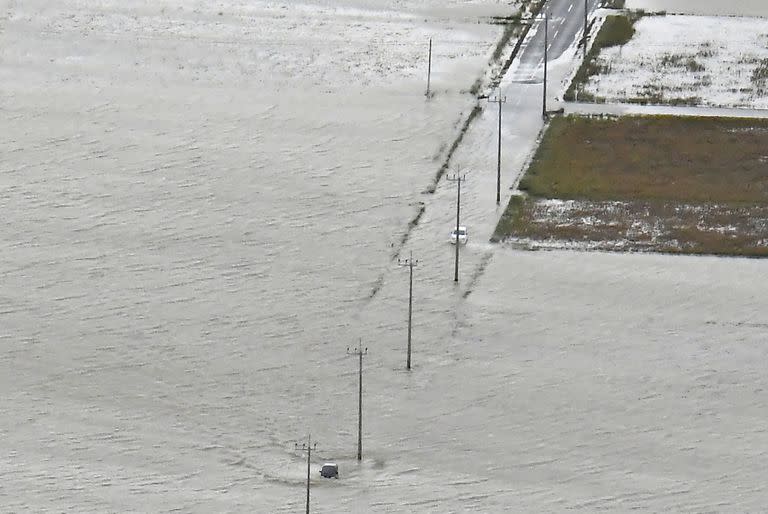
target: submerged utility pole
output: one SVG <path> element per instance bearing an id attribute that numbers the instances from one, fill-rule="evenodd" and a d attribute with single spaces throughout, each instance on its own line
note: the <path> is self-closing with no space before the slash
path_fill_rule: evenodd
<path id="1" fill-rule="evenodd" d="M 429 41 L 428 65 L 428 70 L 427 87 L 425 95 L 429 99 L 430 91 L 431 68 L 432 43 L 432 38 L 430 38 Z"/>
<path id="2" fill-rule="evenodd" d="M 545 20 L 544 43 L 544 64 L 543 87 L 543 99 L 542 116 L 545 120 L 547 116 L 546 100 L 547 90 L 547 72 L 548 50 L 548 14 L 545 10 Z"/>
<path id="3" fill-rule="evenodd" d="M 307 443 L 303 443 L 300 447 L 297 442 L 294 447 L 298 450 L 302 450 L 307 452 L 307 469 L 306 492 L 306 514 L 310 514 L 310 467 L 311 453 L 313 449 L 316 449 L 318 443 L 314 443 L 314 448 L 311 443 L 311 433 L 308 437 Z"/>
<path id="4" fill-rule="evenodd" d="M 363 349 L 360 342 L 357 348 L 355 348 L 351 352 L 349 346 L 347 349 L 347 354 L 355 355 L 359 355 L 359 383 L 358 406 L 358 441 L 357 460 L 361 462 L 362 456 L 362 365 L 363 355 L 367 354 L 367 348 Z"/>
<path id="5" fill-rule="evenodd" d="M 497 157 L 497 176 L 496 199 L 496 203 L 500 205 L 500 193 L 501 161 L 501 139 L 502 117 L 502 104 L 506 102 L 506 97 L 503 97 L 499 94 L 496 98 L 490 100 L 491 102 L 498 103 L 499 107 L 498 114 L 498 134 Z"/>
<path id="6" fill-rule="evenodd" d="M 409 293 L 408 316 L 407 347 L 407 370 L 411 370 L 411 346 L 412 324 L 412 311 L 413 289 L 413 268 L 418 265 L 418 260 L 414 260 L 411 252 L 409 258 L 397 261 L 400 266 L 407 266 L 409 269 Z"/>
<path id="7" fill-rule="evenodd" d="M 454 282 L 458 282 L 459 247 L 460 245 L 459 235 L 460 217 L 460 201 L 461 183 L 466 180 L 466 175 L 462 175 L 458 172 L 451 177 L 447 177 L 447 180 L 457 182 L 458 187 L 457 192 L 456 217 L 455 250 L 455 265 Z"/>

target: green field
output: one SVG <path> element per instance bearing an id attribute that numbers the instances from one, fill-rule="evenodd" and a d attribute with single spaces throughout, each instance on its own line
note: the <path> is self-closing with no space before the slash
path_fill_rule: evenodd
<path id="1" fill-rule="evenodd" d="M 640 249 L 664 252 L 764 256 L 768 253 L 768 120 L 660 116 L 652 117 L 593 118 L 570 116 L 553 119 L 540 146 L 519 186 L 524 195 L 513 197 L 497 227 L 494 240 L 525 240 L 529 246 L 537 247 L 536 242 L 579 242 L 594 248 L 628 250 Z"/>

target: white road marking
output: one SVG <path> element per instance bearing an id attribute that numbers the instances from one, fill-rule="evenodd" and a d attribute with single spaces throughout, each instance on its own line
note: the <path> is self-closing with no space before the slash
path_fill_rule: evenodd
<path id="1" fill-rule="evenodd" d="M 569 14 L 570 13 L 573 7 L 573 4 L 571 4 L 568 9 Z"/>

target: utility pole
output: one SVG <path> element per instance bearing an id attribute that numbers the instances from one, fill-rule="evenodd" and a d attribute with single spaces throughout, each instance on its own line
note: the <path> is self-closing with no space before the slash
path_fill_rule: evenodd
<path id="1" fill-rule="evenodd" d="M 547 116 L 546 100 L 547 90 L 547 72 L 548 50 L 548 14 L 545 10 L 545 20 L 544 43 L 544 65 L 543 88 L 543 101 L 542 116 L 545 120 Z"/>
<path id="2" fill-rule="evenodd" d="M 584 58 L 586 58 L 587 52 L 588 27 L 588 0 L 584 0 L 584 18 L 583 41 L 583 52 Z"/>
<path id="3" fill-rule="evenodd" d="M 455 265 L 454 282 L 458 282 L 459 247 L 460 245 L 459 237 L 460 215 L 460 201 L 461 183 L 466 180 L 466 175 L 461 175 L 457 170 L 457 173 L 451 177 L 447 177 L 447 180 L 457 182 L 458 187 L 457 192 L 456 224 L 455 259 Z"/>
<path id="4" fill-rule="evenodd" d="M 409 294 L 408 317 L 407 348 L 407 370 L 411 370 L 411 346 L 412 324 L 412 311 L 413 289 L 413 268 L 418 265 L 418 260 L 413 260 L 412 251 L 410 253 L 410 257 L 402 260 L 398 259 L 398 264 L 401 266 L 407 266 L 409 269 Z"/>
<path id="5" fill-rule="evenodd" d="M 428 65 L 428 70 L 427 87 L 425 95 L 429 99 L 430 91 L 431 68 L 432 43 L 432 38 L 430 38 L 429 41 Z"/>
<path id="6" fill-rule="evenodd" d="M 363 355 L 367 354 L 367 348 L 363 349 L 360 342 L 357 348 L 350 351 L 349 346 L 347 349 L 347 354 L 355 355 L 359 355 L 359 383 L 358 406 L 358 441 L 357 460 L 361 462 L 362 456 L 362 375 L 362 365 Z"/>
<path id="7" fill-rule="evenodd" d="M 307 470 L 306 493 L 306 514 L 310 514 L 310 465 L 311 453 L 313 449 L 316 449 L 317 443 L 314 444 L 314 447 L 311 443 L 311 433 L 308 437 L 308 441 L 300 446 L 296 442 L 295 447 L 298 450 L 307 451 Z"/>
<path id="8" fill-rule="evenodd" d="M 496 98 L 490 100 L 491 102 L 498 103 L 499 107 L 498 116 L 498 134 L 497 157 L 497 176 L 496 199 L 497 206 L 500 202 L 500 198 L 501 156 L 501 136 L 502 114 L 502 104 L 506 102 L 506 97 L 503 97 L 499 94 Z"/>

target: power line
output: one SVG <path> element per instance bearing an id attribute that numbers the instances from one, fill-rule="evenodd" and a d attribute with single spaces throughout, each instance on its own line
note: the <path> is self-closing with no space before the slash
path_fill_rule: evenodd
<path id="1" fill-rule="evenodd" d="M 456 223 L 455 242 L 456 246 L 455 253 L 455 265 L 454 282 L 458 282 L 459 247 L 460 245 L 459 237 L 460 217 L 460 213 L 461 183 L 466 180 L 466 174 L 461 175 L 458 170 L 453 176 L 447 177 L 447 180 L 457 182 L 458 187 L 457 190 L 456 217 Z"/>
<path id="2" fill-rule="evenodd" d="M 428 64 L 428 69 L 427 86 L 425 95 L 429 99 L 430 93 L 431 68 L 432 54 L 432 38 L 430 38 L 429 41 Z"/>
<path id="3" fill-rule="evenodd" d="M 412 250 L 410 253 L 410 257 L 402 260 L 398 259 L 398 264 L 401 266 L 407 266 L 409 269 L 409 294 L 408 317 L 407 346 L 407 369 L 411 370 L 411 347 L 412 325 L 413 276 L 413 268 L 418 265 L 418 260 L 413 259 Z"/>
<path id="4" fill-rule="evenodd" d="M 347 354 L 359 356 L 359 383 L 358 406 L 358 439 L 357 460 L 361 462 L 362 456 L 362 375 L 362 365 L 363 355 L 367 354 L 367 348 L 363 349 L 360 342 L 357 348 L 355 348 L 351 352 L 349 346 L 347 349 Z"/>
<path id="5" fill-rule="evenodd" d="M 546 100 L 547 90 L 547 77 L 548 55 L 548 26 L 549 14 L 545 10 L 545 15 L 544 22 L 545 20 L 544 43 L 544 64 L 543 87 L 543 95 L 542 116 L 543 120 L 547 118 Z"/>
<path id="6" fill-rule="evenodd" d="M 499 108 L 498 111 L 498 129 L 497 174 L 496 203 L 500 205 L 500 188 L 501 166 L 501 141 L 502 119 L 502 104 L 507 102 L 506 97 L 507 96 L 501 97 L 500 94 L 494 99 L 490 99 L 489 102 L 498 103 Z"/>
<path id="7" fill-rule="evenodd" d="M 305 451 L 307 452 L 307 470 L 306 493 L 306 514 L 310 514 L 310 467 L 311 453 L 313 449 L 316 449 L 317 443 L 312 446 L 311 441 L 311 433 L 308 437 L 307 443 L 303 443 L 300 447 L 297 442 L 295 445 L 295 449 Z"/>
<path id="8" fill-rule="evenodd" d="M 583 41 L 583 51 L 584 59 L 586 59 L 587 53 L 588 29 L 588 0 L 584 0 L 584 18 Z"/>

